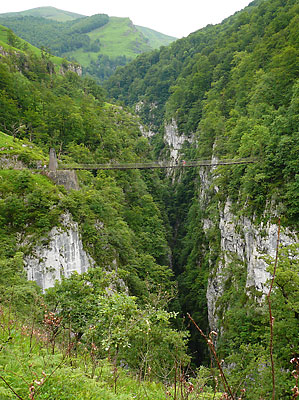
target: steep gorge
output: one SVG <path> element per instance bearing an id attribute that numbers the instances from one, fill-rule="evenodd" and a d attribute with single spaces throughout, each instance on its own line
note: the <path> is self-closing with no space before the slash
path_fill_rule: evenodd
<path id="1" fill-rule="evenodd" d="M 255 157 L 258 161 L 255 165 L 225 167 L 209 170 L 202 168 L 192 172 L 187 170 L 166 178 L 171 188 L 165 202 L 172 229 L 172 265 L 179 284 L 180 302 L 183 312 L 191 312 L 205 330 L 211 329 L 218 332 L 219 349 L 224 356 L 234 352 L 241 345 L 252 346 L 260 340 L 259 325 L 267 330 L 263 306 L 270 276 L 271 260 L 275 256 L 278 226 L 277 221 L 281 217 L 282 230 L 280 246 L 286 250 L 298 247 L 298 175 L 299 167 L 298 100 L 299 52 L 296 28 L 298 21 L 298 3 L 292 0 L 276 1 L 254 1 L 248 7 L 216 26 L 209 26 L 152 54 L 146 55 L 117 72 L 106 85 L 111 96 L 131 106 L 138 104 L 137 111 L 152 133 L 151 140 L 158 157 L 177 159 L 216 159 L 246 157 Z M 290 314 L 291 323 L 298 327 L 296 306 L 292 303 Z M 295 250 L 294 265 L 289 272 L 296 281 L 298 255 Z M 286 300 L 296 293 L 283 293 L 286 283 L 282 279 L 281 294 Z M 289 347 L 290 355 L 297 341 L 293 336 Z M 193 351 L 198 349 L 198 336 L 192 346 Z M 282 329 L 280 338 L 289 335 Z M 286 265 L 282 259 L 281 268 Z"/>
<path id="2" fill-rule="evenodd" d="M 118 106 L 105 102 L 102 90 L 88 78 L 82 79 L 70 71 L 63 76 L 48 74 L 45 62 L 32 59 L 26 65 L 15 67 L 13 57 L 0 63 L 1 93 L 0 124 L 8 135 L 1 134 L 4 169 L 0 171 L 1 258 L 8 265 L 16 252 L 23 257 L 29 278 L 37 281 L 43 289 L 53 286 L 55 278 L 62 279 L 62 286 L 56 285 L 57 295 L 64 284 L 70 292 L 66 279 L 74 271 L 83 273 L 83 279 L 74 274 L 70 282 L 94 289 L 90 281 L 84 282 L 86 269 L 117 275 L 116 284 L 126 286 L 125 292 L 134 295 L 141 304 L 147 304 L 153 296 L 174 293 L 174 281 L 178 286 L 178 295 L 170 305 L 179 315 L 179 322 L 191 331 L 190 350 L 198 365 L 208 361 L 206 345 L 184 319 L 188 311 L 207 334 L 212 330 L 217 333 L 217 350 L 234 372 L 237 386 L 238 371 L 243 370 L 254 399 L 265 397 L 270 388 L 264 383 L 254 398 L 258 377 L 247 379 L 255 370 L 261 382 L 270 381 L 265 370 L 269 327 L 265 299 L 276 253 L 278 218 L 281 217 L 280 255 L 273 301 L 273 311 L 276 318 L 275 355 L 283 381 L 291 358 L 296 356 L 298 347 L 298 184 L 299 159 L 298 126 L 298 59 L 299 53 L 297 37 L 298 5 L 294 0 L 254 1 L 249 7 L 218 25 L 205 28 L 170 46 L 142 56 L 115 74 L 107 84 L 110 96 L 123 104 Z M 37 164 L 41 152 L 45 160 L 49 146 L 54 146 L 65 163 L 135 162 L 156 159 L 169 159 L 181 166 L 172 172 L 142 171 L 78 172 L 79 190 L 68 191 L 62 186 L 55 186 Z M 258 162 L 248 165 L 184 168 L 182 160 L 209 158 L 216 159 L 254 157 Z M 15 169 L 25 165 L 38 171 L 6 169 L 10 158 Z M 139 119 L 123 107 L 124 103 L 139 114 Z M 281 384 L 280 397 L 288 398 Z"/>

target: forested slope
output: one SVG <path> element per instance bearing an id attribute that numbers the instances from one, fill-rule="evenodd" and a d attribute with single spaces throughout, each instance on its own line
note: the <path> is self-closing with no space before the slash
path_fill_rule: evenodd
<path id="1" fill-rule="evenodd" d="M 298 3 L 292 0 L 286 2 L 277 0 L 270 2 L 264 1 L 256 6 L 254 2 L 246 9 L 216 26 L 209 26 L 161 50 L 141 56 L 127 67 L 119 70 L 108 83 L 107 87 L 111 96 L 130 105 L 141 103 L 140 115 L 157 130 L 174 117 L 178 127 L 179 134 L 192 135 L 200 145 L 196 155 L 205 158 L 213 153 L 219 157 L 244 156 L 260 156 L 260 163 L 244 172 L 235 170 L 232 176 L 229 172 L 230 182 L 225 186 L 231 195 L 238 195 L 241 183 L 243 201 L 253 206 L 258 210 L 262 210 L 268 197 L 277 189 L 282 194 L 288 223 L 296 223 L 298 219 L 298 204 L 296 176 L 298 169 L 297 159 L 298 93 L 297 81 L 298 77 Z M 253 175 L 261 181 L 254 187 L 248 182 Z"/>
<path id="2" fill-rule="evenodd" d="M 156 398 L 167 396 L 179 399 L 241 398 L 253 400 L 271 397 L 275 365 L 276 399 L 289 399 L 298 389 L 290 368 L 290 360 L 298 369 L 298 211 L 298 4 L 294 0 L 254 1 L 248 8 L 216 26 L 210 26 L 168 46 L 141 56 L 110 79 L 106 87 L 112 97 L 120 102 L 116 106 L 107 101 L 103 89 L 89 78 L 81 78 L 74 72 L 49 68 L 49 54 L 44 51 L 35 57 L 23 47 L 7 46 L 0 59 L 0 173 L 0 225 L 2 278 L 0 285 L 2 308 L 2 362 L 9 360 L 9 366 L 1 376 L 26 397 L 31 386 L 22 377 L 22 370 L 33 376 L 32 364 L 40 377 L 46 364 L 47 383 L 34 383 L 41 399 L 77 395 L 52 376 L 50 366 L 61 368 L 60 360 L 73 370 L 79 364 L 86 368 L 75 372 L 79 378 L 86 374 L 94 380 L 98 396 L 103 385 L 111 388 L 102 397 L 125 399 L 129 396 Z M 177 150 L 181 159 L 255 157 L 256 164 L 214 168 L 179 168 L 175 174 L 133 171 L 78 172 L 79 190 L 69 190 L 53 184 L 45 170 L 49 147 L 55 148 L 60 160 L 69 163 L 135 162 L 176 156 Z M 26 281 L 21 268 L 35 258 L 41 263 L 39 248 L 48 249 L 56 232 L 67 233 L 74 226 L 93 267 L 82 275 L 74 274 L 58 283 L 43 296 L 35 285 Z M 155 385 L 117 394 L 118 378 L 132 374 L 143 380 L 159 380 L 166 384 L 164 393 Z M 274 334 L 270 334 L 267 296 L 276 253 L 279 215 L 281 219 L 280 248 L 274 286 L 271 294 Z M 220 381 L 209 359 L 208 346 L 214 341 L 231 389 Z M 208 336 L 206 344 L 186 316 L 189 312 Z M 144 131 L 151 129 L 152 143 L 141 135 L 139 118 L 134 115 L 133 108 L 139 111 Z M 13 394 L 2 378 L 2 392 L 9 399 Z M 20 351 L 23 336 L 28 338 L 26 355 Z M 15 316 L 21 310 L 31 325 Z M 191 333 L 188 357 L 186 327 Z M 89 392 L 83 384 L 82 399 Z M 270 360 L 270 335 L 273 343 Z M 131 107 L 130 114 L 123 105 Z M 15 367 L 15 358 L 21 362 Z"/>
<path id="3" fill-rule="evenodd" d="M 69 162 L 100 163 L 115 161 L 136 161 L 152 157 L 147 140 L 142 137 L 138 127 L 138 121 L 120 108 L 104 102 L 102 89 L 88 78 L 82 79 L 71 71 L 64 75 L 48 73 L 46 64 L 42 58 L 23 62 L 22 66 L 14 64 L 14 60 L 8 56 L 0 62 L 1 76 L 1 93 L 0 122 L 2 131 L 18 139 L 25 139 L 35 143 L 47 152 L 50 146 L 55 147 L 61 158 Z M 142 256 L 146 255 L 145 245 L 146 241 L 151 248 L 152 262 L 158 261 L 165 264 L 167 256 L 167 245 L 165 239 L 165 233 L 159 211 L 147 189 L 146 176 L 144 178 L 137 170 L 126 173 L 103 172 L 96 179 L 100 179 L 97 184 L 91 173 L 82 173 L 82 183 L 92 198 L 93 186 L 101 185 L 104 192 L 106 175 L 110 183 L 107 188 L 108 192 L 115 186 L 115 210 L 112 192 L 110 201 L 102 199 L 87 200 L 86 196 L 82 194 L 82 200 L 95 216 L 90 219 L 94 219 L 99 211 L 107 221 L 115 223 L 115 227 L 119 226 L 120 237 L 117 241 L 119 246 L 126 246 L 116 251 L 121 259 L 126 259 L 125 253 L 131 258 L 130 241 L 139 244 Z M 156 222 L 158 230 L 156 237 L 140 240 L 141 226 L 154 231 Z M 155 173 L 148 176 L 150 186 L 155 184 Z M 136 230 L 136 239 L 129 233 L 131 224 Z M 14 174 L 25 174 L 31 183 L 30 173 L 23 171 Z M 102 206 L 92 206 L 93 201 L 104 202 Z M 149 216 L 145 210 L 156 215 L 145 222 Z M 9 148 L 5 145 L 1 151 L 5 155 Z M 140 212 L 139 222 L 132 217 Z M 118 235 L 116 230 L 110 240 L 115 240 Z M 79 202 L 81 192 L 73 195 Z M 127 209 L 123 209 L 127 201 L 132 205 Z M 110 212 L 115 215 L 115 220 L 109 218 Z M 24 225 L 29 227 L 24 213 Z M 133 259 L 129 262 L 127 258 L 126 263 L 134 264 Z M 49 225 L 44 223 L 46 230 Z M 17 188 L 11 188 L 12 193 Z M 74 212 L 79 211 L 78 206 Z M 9 227 L 11 223 L 4 224 Z"/>
<path id="4" fill-rule="evenodd" d="M 220 353 L 235 365 L 235 372 L 243 370 L 245 376 L 250 373 L 245 366 L 267 362 L 262 354 L 268 345 L 269 331 L 265 299 L 269 286 L 271 257 L 275 257 L 275 243 L 278 231 L 277 222 L 280 215 L 283 234 L 280 238 L 283 254 L 275 294 L 275 311 L 277 318 L 275 345 L 275 355 L 282 370 L 288 368 L 289 360 L 298 352 L 298 292 L 293 283 L 298 281 L 298 248 L 299 194 L 298 72 L 298 1 L 254 1 L 245 9 L 215 26 L 208 26 L 158 51 L 143 55 L 119 71 L 105 84 L 111 97 L 136 109 L 153 134 L 152 142 L 160 158 L 174 156 L 179 147 L 181 159 L 254 157 L 258 161 L 253 165 L 192 170 L 171 178 L 172 188 L 165 200 L 173 232 L 172 241 L 172 264 L 179 283 L 180 303 L 184 312 L 193 312 L 202 328 L 216 330 L 219 336 L 217 340 Z M 270 389 L 266 387 L 264 375 L 262 390 L 252 388 L 248 398 L 268 398 Z M 286 396 L 284 378 L 280 377 L 279 398 Z M 197 352 L 199 337 L 191 346 Z M 200 351 L 199 358 L 204 357 L 204 346 Z M 290 262 L 285 257 L 289 250 Z M 184 145 L 177 145 L 185 140 Z"/>
<path id="5" fill-rule="evenodd" d="M 103 90 L 88 78 L 83 79 L 71 71 L 61 74 L 47 68 L 47 59 L 10 47 L 0 61 L 0 204 L 1 319 L 2 365 L 14 364 L 9 370 L 1 371 L 1 398 L 11 398 L 13 391 L 3 382 L 8 381 L 21 396 L 27 396 L 30 384 L 21 385 L 22 370 L 30 371 L 30 363 L 38 368 L 33 359 L 40 354 L 36 347 L 29 349 L 30 356 L 26 361 L 19 345 L 27 319 L 33 318 L 31 336 L 37 339 L 45 354 L 49 345 L 57 340 L 60 353 L 70 355 L 64 340 L 68 336 L 85 343 L 92 351 L 82 364 L 94 360 L 93 373 L 100 370 L 99 361 L 109 356 L 118 364 L 118 357 L 142 378 L 150 367 L 157 380 L 159 374 L 169 374 L 173 368 L 174 356 L 187 361 L 185 333 L 180 333 L 171 327 L 170 321 L 176 315 L 165 310 L 174 290 L 173 274 L 167 265 L 169 252 L 166 237 L 167 232 L 162 218 L 163 206 L 159 199 L 162 186 L 156 172 L 142 173 L 138 171 L 82 172 L 78 174 L 79 190 L 68 191 L 62 186 L 57 186 L 50 180 L 46 171 L 49 147 L 54 147 L 62 160 L 69 163 L 133 162 L 152 158 L 148 141 L 141 135 L 138 119 L 119 107 L 105 102 Z M 51 252 L 51 238 L 57 230 L 68 232 L 70 223 L 77 224 L 79 237 L 92 262 L 93 270 L 81 276 L 74 274 L 70 281 L 64 280 L 54 288 L 47 299 L 43 299 L 39 288 L 25 279 L 23 268 L 37 256 L 39 247 Z M 43 391 L 39 398 L 63 398 L 66 392 L 56 392 L 55 383 L 51 393 Z M 60 368 L 59 355 L 43 368 L 55 365 Z M 41 343 L 37 332 L 43 331 L 48 345 Z M 49 311 L 54 312 L 57 318 L 49 322 Z M 45 328 L 51 325 L 53 329 L 52 334 Z M 10 329 L 11 323 L 15 324 L 14 334 Z M 104 327 L 100 320 L 111 322 Z M 10 315 L 11 322 L 7 322 L 5 315 Z M 87 354 L 83 345 L 81 354 Z M 108 392 L 106 398 L 114 398 Z M 96 331 L 89 332 L 92 325 Z M 75 396 L 73 387 L 70 393 Z M 64 251 L 62 244 L 59 252 Z"/>

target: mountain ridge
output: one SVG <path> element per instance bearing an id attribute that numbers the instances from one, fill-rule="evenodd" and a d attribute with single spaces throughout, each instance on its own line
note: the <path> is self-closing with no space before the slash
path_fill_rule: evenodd
<path id="1" fill-rule="evenodd" d="M 35 16 L 39 16 L 47 19 L 51 19 L 55 20 L 59 22 L 64 22 L 74 20 L 80 18 L 86 17 L 86 15 L 79 14 L 64 10 L 59 9 L 55 7 L 49 6 L 43 7 L 38 7 L 22 11 L 16 12 L 0 13 L 0 17 L 10 17 L 8 18 L 19 16 L 26 16 L 30 15 Z"/>
<path id="2" fill-rule="evenodd" d="M 17 13 L 0 14 L 0 24 L 12 29 L 16 34 L 35 46 L 40 48 L 45 47 L 53 54 L 80 63 L 84 68 L 85 72 L 100 80 L 104 80 L 111 75 L 118 66 L 124 65 L 142 53 L 150 51 L 173 42 L 176 38 L 169 36 L 145 27 L 135 26 L 129 18 L 110 17 L 106 14 L 96 14 L 89 17 L 50 7 L 41 7 Z"/>

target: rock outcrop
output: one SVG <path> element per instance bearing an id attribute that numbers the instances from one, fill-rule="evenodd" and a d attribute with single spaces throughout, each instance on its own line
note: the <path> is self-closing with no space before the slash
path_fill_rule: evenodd
<path id="1" fill-rule="evenodd" d="M 56 185 L 62 185 L 64 186 L 66 190 L 79 190 L 79 184 L 76 172 L 75 170 L 58 170 L 56 171 L 47 171 L 46 174 Z"/>
<path id="2" fill-rule="evenodd" d="M 164 141 L 168 145 L 170 152 L 170 157 L 173 161 L 177 161 L 179 157 L 179 152 L 185 142 L 186 141 L 190 143 L 192 142 L 192 138 L 188 137 L 187 136 L 183 134 L 179 134 L 177 125 L 176 120 L 172 119 L 171 123 L 165 125 Z"/>
<path id="3" fill-rule="evenodd" d="M 247 293 L 252 292 L 260 294 L 261 298 L 268 292 L 268 287 L 267 283 L 271 276 L 267 270 L 269 265 L 265 262 L 265 257 L 270 257 L 275 258 L 277 244 L 278 226 L 265 218 L 265 222 L 258 222 L 254 216 L 251 217 L 235 215 L 232 210 L 232 203 L 228 198 L 224 204 L 218 201 L 218 217 L 210 218 L 209 212 L 205 212 L 205 218 L 201 221 L 206 237 L 210 236 L 209 233 L 213 229 L 218 231 L 220 235 L 220 251 L 218 257 L 218 261 L 216 265 L 210 264 L 210 273 L 207 290 L 208 319 L 211 330 L 217 330 L 218 324 L 218 310 L 221 306 L 221 298 L 224 292 L 227 279 L 234 279 L 231 269 L 233 264 L 238 265 L 245 277 L 245 285 L 244 289 Z M 200 169 L 200 196 L 199 200 L 203 210 L 207 209 L 213 196 L 218 192 L 218 188 L 214 183 L 216 177 L 212 170 Z M 296 233 L 286 228 L 283 228 L 280 235 L 280 246 L 287 246 L 297 242 L 299 238 Z M 274 210 L 268 210 L 268 215 L 274 214 Z M 212 253 L 212 247 L 216 243 L 210 243 L 210 250 Z"/>
<path id="4" fill-rule="evenodd" d="M 18 155 L 7 155 L 3 154 L 5 155 L 0 155 L 0 168 L 3 169 L 17 169 L 17 170 L 26 168 L 26 165 L 20 160 L 19 159 Z"/>
<path id="5" fill-rule="evenodd" d="M 78 64 L 75 64 L 67 62 L 68 63 L 63 63 L 59 71 L 59 72 L 61 75 L 65 75 L 68 72 L 73 72 L 79 76 L 82 76 L 83 70 L 82 71 L 82 66 Z"/>
<path id="6" fill-rule="evenodd" d="M 1 45 L 0 47 L 0 55 L 5 57 L 8 56 L 9 56 L 9 52 L 5 50 Z"/>
<path id="7" fill-rule="evenodd" d="M 44 246 L 40 245 L 35 248 L 32 255 L 25 257 L 25 268 L 28 279 L 36 281 L 43 290 L 53 286 L 56 280 L 61 280 L 61 276 L 69 277 L 74 271 L 80 274 L 85 272 L 94 265 L 93 261 L 84 250 L 82 241 L 79 232 L 78 224 L 73 221 L 70 214 L 65 214 L 62 219 L 62 225 L 58 228 L 56 227 L 51 230 L 48 237 L 48 243 Z"/>

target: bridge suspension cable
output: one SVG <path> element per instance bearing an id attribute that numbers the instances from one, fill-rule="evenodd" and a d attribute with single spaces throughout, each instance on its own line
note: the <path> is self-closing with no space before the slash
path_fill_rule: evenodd
<path id="1" fill-rule="evenodd" d="M 141 169 L 165 169 L 170 168 L 201 167 L 214 167 L 224 165 L 237 165 L 257 163 L 257 159 L 247 158 L 243 158 L 241 159 L 234 159 L 212 160 L 181 160 L 178 162 L 170 161 L 166 161 L 135 163 L 120 163 L 98 164 L 77 164 L 73 165 L 69 164 L 58 164 L 57 169 L 62 170 L 118 170 Z"/>

